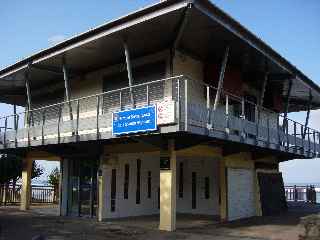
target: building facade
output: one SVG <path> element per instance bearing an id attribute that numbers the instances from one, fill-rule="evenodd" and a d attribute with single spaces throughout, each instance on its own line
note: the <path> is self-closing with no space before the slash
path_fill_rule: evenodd
<path id="1" fill-rule="evenodd" d="M 171 231 L 175 229 L 177 213 L 208 215 L 223 221 L 279 213 L 286 210 L 283 182 L 279 167 L 279 162 L 300 158 L 314 158 L 320 155 L 320 132 L 308 127 L 310 110 L 320 108 L 320 88 L 286 60 L 234 20 L 208 1 L 169 0 L 161 2 L 84 33 L 38 53 L 0 71 L 0 101 L 14 105 L 14 114 L 1 118 L 0 152 L 20 155 L 24 157 L 22 210 L 27 210 L 29 206 L 31 162 L 38 159 L 59 160 L 62 166 L 60 210 L 61 215 L 97 217 L 100 222 L 107 219 L 160 214 L 159 229 Z M 289 119 L 288 113 L 306 110 L 306 121 L 302 124 Z M 16 106 L 26 107 L 22 113 L 16 112 Z"/>

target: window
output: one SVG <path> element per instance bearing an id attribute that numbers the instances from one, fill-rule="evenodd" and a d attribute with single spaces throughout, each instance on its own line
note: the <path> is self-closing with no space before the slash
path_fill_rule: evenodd
<path id="1" fill-rule="evenodd" d="M 196 172 L 192 172 L 192 209 L 196 209 L 196 203 L 197 193 L 196 184 L 197 186 Z"/>
<path id="2" fill-rule="evenodd" d="M 151 171 L 148 171 L 148 186 L 147 187 L 148 191 L 147 189 L 148 193 L 148 195 L 147 193 L 149 200 L 151 197 Z"/>
<path id="3" fill-rule="evenodd" d="M 129 183 L 129 164 L 125 164 L 124 182 L 124 199 L 128 199 L 128 195 Z"/>
<path id="4" fill-rule="evenodd" d="M 141 201 L 140 196 L 140 190 L 141 180 L 140 182 L 141 174 L 141 160 L 139 159 L 137 159 L 137 177 L 136 192 L 136 204 L 140 204 Z"/>
<path id="5" fill-rule="evenodd" d="M 144 65 L 133 67 L 132 73 L 133 79 L 133 85 L 149 82 L 165 78 L 165 72 L 166 65 L 164 61 L 156 61 L 158 62 L 149 63 Z M 128 76 L 127 71 L 123 71 L 108 75 L 103 77 L 103 91 L 105 92 L 122 88 L 128 87 Z M 120 99 L 119 92 L 115 91 L 115 92 L 103 95 L 103 108 L 104 112 L 113 111 L 114 108 L 120 108 Z M 153 84 L 149 86 L 150 101 L 158 100 L 163 98 L 164 94 L 164 82 L 159 82 Z M 133 92 L 136 103 L 144 103 L 146 100 L 146 86 L 133 87 Z M 130 92 L 129 89 L 121 91 L 121 107 L 125 108 L 131 104 Z"/>
<path id="6" fill-rule="evenodd" d="M 210 181 L 209 177 L 205 177 L 205 199 L 209 199 L 210 197 Z"/>
<path id="7" fill-rule="evenodd" d="M 115 211 L 116 203 L 116 169 L 112 169 L 111 178 L 111 212 L 114 212 Z"/>
<path id="8" fill-rule="evenodd" d="M 184 178 L 183 165 L 182 161 L 179 165 L 179 173 L 180 171 L 179 180 L 179 198 L 183 198 L 183 194 L 184 182 L 183 184 Z"/>
<path id="9" fill-rule="evenodd" d="M 257 98 L 255 96 L 247 95 L 245 97 L 245 117 L 248 121 L 255 122 L 255 105 L 257 102 Z"/>

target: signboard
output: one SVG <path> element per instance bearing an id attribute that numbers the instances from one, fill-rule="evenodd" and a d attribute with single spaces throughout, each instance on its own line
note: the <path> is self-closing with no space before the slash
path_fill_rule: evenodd
<path id="1" fill-rule="evenodd" d="M 132 133 L 152 131 L 157 130 L 157 115 L 155 106 L 148 106 L 144 107 L 116 112 L 113 113 L 112 118 L 112 131 L 113 135 L 119 135 Z"/>
<path id="2" fill-rule="evenodd" d="M 157 103 L 157 121 L 158 125 L 162 125 L 175 123 L 175 102 L 171 100 L 166 100 L 159 103 Z"/>

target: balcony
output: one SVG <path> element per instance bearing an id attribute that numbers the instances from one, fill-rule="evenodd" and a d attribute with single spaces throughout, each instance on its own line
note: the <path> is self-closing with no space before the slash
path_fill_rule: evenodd
<path id="1" fill-rule="evenodd" d="M 112 134 L 112 116 L 113 112 L 150 105 L 156 105 L 158 118 L 157 122 L 158 128 L 154 133 L 167 133 L 182 132 L 207 136 L 224 141 L 235 142 L 294 154 L 304 157 L 318 157 L 320 153 L 320 133 L 301 124 L 253 103 L 242 98 L 222 91 L 219 105 L 214 111 L 213 104 L 217 89 L 188 78 L 183 75 L 170 78 L 162 79 L 133 86 L 102 93 L 38 108 L 15 115 L 0 118 L 0 150 L 46 145 L 116 138 L 120 137 Z"/>

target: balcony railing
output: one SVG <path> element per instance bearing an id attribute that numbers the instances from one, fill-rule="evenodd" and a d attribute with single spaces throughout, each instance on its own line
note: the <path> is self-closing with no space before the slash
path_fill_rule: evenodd
<path id="1" fill-rule="evenodd" d="M 223 91 L 221 95 L 219 107 L 213 110 L 213 105 L 217 89 L 211 86 L 203 84 L 199 81 L 192 80 L 184 76 L 178 76 L 131 86 L 131 92 L 129 87 L 114 90 L 69 101 L 46 106 L 17 114 L 0 118 L 0 148 L 11 148 L 91 140 L 112 138 L 112 112 L 147 105 L 166 106 L 158 109 L 166 109 L 168 105 L 172 106 L 171 110 L 163 115 L 173 120 L 166 122 L 158 122 L 158 131 L 162 133 L 182 131 L 211 136 L 217 138 L 285 151 L 309 157 L 319 156 L 320 150 L 320 133 L 295 121 L 286 118 L 281 114 L 271 111 L 245 99 Z M 131 102 L 130 91 L 133 95 L 134 103 Z"/>

